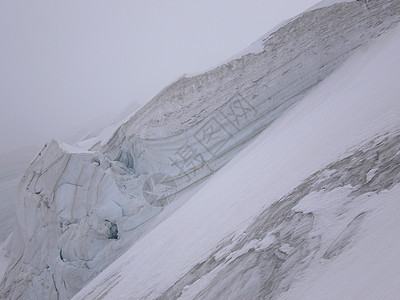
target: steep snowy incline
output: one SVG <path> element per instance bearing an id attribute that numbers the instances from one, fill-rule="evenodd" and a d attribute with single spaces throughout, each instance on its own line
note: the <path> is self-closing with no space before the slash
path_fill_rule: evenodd
<path id="1" fill-rule="evenodd" d="M 121 128 L 106 147 L 94 149 L 103 151 L 110 157 L 116 160 L 126 161 L 128 156 L 134 163 L 134 171 L 138 174 L 163 172 L 171 176 L 170 180 L 177 185 L 178 192 L 215 172 L 228 161 L 256 135 L 272 122 L 289 107 L 303 97 L 310 88 L 325 78 L 362 45 L 369 42 L 397 23 L 400 16 L 400 3 L 396 1 L 371 1 L 369 10 L 363 3 L 354 1 L 332 5 L 304 13 L 264 39 L 264 51 L 257 54 L 251 53 L 206 73 L 195 77 L 183 77 L 165 89 L 125 124 Z M 211 132 L 214 136 L 213 140 L 208 139 Z"/>
<path id="2" fill-rule="evenodd" d="M 398 194 L 400 189 L 400 88 L 398 81 L 400 74 L 400 27 L 379 38 L 373 46 L 360 51 L 261 134 L 254 142 L 211 178 L 201 190 L 170 217 L 136 243 L 122 256 L 76 295 L 74 299 L 256 299 L 272 298 L 298 299 L 298 290 L 305 299 L 354 299 L 357 295 L 363 299 L 394 299 L 398 294 L 400 244 L 397 237 L 400 224 Z M 371 272 L 391 274 L 378 281 Z M 315 287 L 313 279 L 319 274 L 323 274 Z M 352 274 L 351 285 L 341 278 L 349 279 Z"/>
<path id="3" fill-rule="evenodd" d="M 2 278 L 7 268 L 8 264 L 9 263 L 7 258 L 4 252 L 6 252 L 3 249 L 3 242 L 0 242 L 0 278 Z"/>
<path id="4" fill-rule="evenodd" d="M 250 53 L 203 74 L 193 77 L 183 77 L 165 89 L 119 128 L 99 143 L 94 139 L 86 140 L 73 147 L 54 140 L 46 145 L 24 174 L 17 203 L 18 213 L 13 234 L 5 246 L 10 256 L 10 264 L 0 285 L 0 298 L 70 298 L 162 219 L 167 208 L 169 214 L 184 201 L 182 197 L 221 168 L 262 131 L 307 94 L 314 86 L 322 81 L 361 48 L 398 24 L 400 20 L 400 0 L 370 0 L 369 9 L 360 1 L 340 3 L 306 12 L 281 26 L 262 41 L 264 51 L 255 53 Z"/>

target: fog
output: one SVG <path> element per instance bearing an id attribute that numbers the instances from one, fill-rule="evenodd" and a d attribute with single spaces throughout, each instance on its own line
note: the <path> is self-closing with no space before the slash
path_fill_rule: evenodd
<path id="1" fill-rule="evenodd" d="M 180 0 L 156 1 L 152 0 L 120 1 L 91 0 L 87 1 L 8 1 L 0 1 L 0 152 L 5 153 L 24 146 L 40 146 L 52 138 L 65 139 L 76 134 L 82 128 L 94 128 L 117 118 L 120 113 L 129 113 L 136 107 L 135 103 L 143 105 L 168 84 L 183 74 L 205 70 L 227 59 L 247 46 L 280 22 L 297 14 L 319 1 L 313 0 L 262 1 L 258 0 L 204 0 L 200 1 Z"/>

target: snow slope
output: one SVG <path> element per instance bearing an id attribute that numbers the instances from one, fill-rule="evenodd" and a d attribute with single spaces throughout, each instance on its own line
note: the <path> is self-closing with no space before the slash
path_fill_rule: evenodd
<path id="1" fill-rule="evenodd" d="M 340 68 L 270 126 L 248 147 L 211 178 L 205 186 L 176 212 L 136 243 L 120 258 L 110 266 L 73 298 L 78 299 L 253 299 L 259 298 L 306 299 L 398 299 L 399 265 L 400 244 L 398 238 L 400 225 L 398 196 L 400 189 L 400 89 L 397 80 L 400 75 L 400 27 L 376 40 L 373 46 L 359 51 Z"/>
<path id="2" fill-rule="evenodd" d="M 269 131 L 279 118 L 360 49 L 394 27 L 400 20 L 400 2 L 391 0 L 370 1 L 369 9 L 357 1 L 336 4 L 306 12 L 281 26 L 263 42 L 264 51 L 242 56 L 201 75 L 189 78 L 183 77 L 163 90 L 151 101 L 117 129 L 105 133 L 103 140 L 89 139 L 72 147 L 56 140 L 46 144 L 26 171 L 21 183 L 21 194 L 17 201 L 18 208 L 15 228 L 10 239 L 5 246 L 12 259 L 0 286 L 0 298 L 52 298 L 69 299 L 113 261 L 138 241 L 144 241 L 148 233 L 157 234 L 153 228 L 169 216 L 167 223 L 178 215 L 174 211 L 183 205 L 188 194 L 218 171 L 265 129 Z M 304 176 L 293 177 L 283 186 L 270 187 L 276 197 L 303 180 Z M 299 167 L 298 163 L 288 159 L 294 166 L 273 164 L 264 168 L 286 170 L 287 174 Z M 254 190 L 248 188 L 229 196 L 256 197 L 259 187 Z M 230 217 L 238 225 L 242 220 L 229 215 L 220 218 L 216 210 L 219 220 L 229 223 Z M 285 160 L 284 151 L 274 148 L 272 155 Z M 242 206 L 236 214 L 249 218 Z M 208 202 L 217 199 L 216 194 L 207 194 Z M 238 172 L 236 176 L 221 180 L 233 184 Z M 320 136 L 321 141 L 331 143 L 330 137 Z M 208 237 L 220 240 L 223 232 Z M 194 232 L 207 229 L 203 223 Z M 264 176 L 267 170 L 254 172 Z M 225 208 L 226 202 L 222 201 L 220 209 Z M 294 153 L 285 152 L 292 158 Z M 310 158 L 319 153 L 311 153 Z"/>
<path id="3" fill-rule="evenodd" d="M 246 55 L 251 54 L 259 54 L 263 52 L 265 47 L 266 41 L 273 36 L 273 34 L 281 28 L 288 24 L 292 22 L 297 18 L 301 17 L 303 15 L 301 14 L 295 17 L 285 20 L 280 23 L 273 28 L 248 47 L 231 57 L 227 60 L 208 70 L 207 71 L 217 68 L 221 66 L 230 62 L 231 61 L 239 59 Z M 338 3 L 348 2 L 352 2 L 354 0 L 324 0 L 319 2 L 315 5 L 306 10 L 305 12 L 311 11 L 322 8 L 328 7 Z M 185 74 L 182 76 L 186 77 L 193 77 L 205 72 L 195 72 L 197 73 Z"/>
<path id="4" fill-rule="evenodd" d="M 0 279 L 2 278 L 7 268 L 9 262 L 5 252 L 3 249 L 3 244 L 1 241 L 0 246 Z"/>

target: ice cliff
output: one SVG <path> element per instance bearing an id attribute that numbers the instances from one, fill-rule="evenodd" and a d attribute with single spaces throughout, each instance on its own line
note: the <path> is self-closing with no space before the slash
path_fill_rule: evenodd
<path id="1" fill-rule="evenodd" d="M 17 217 L 14 230 L 6 246 L 12 260 L 0 285 L 0 297 L 10 299 L 67 299 L 72 297 L 150 228 L 160 214 L 172 202 L 219 170 L 254 138 L 334 71 L 359 49 L 395 26 L 400 20 L 400 1 L 393 0 L 369 1 L 368 9 L 362 2 L 353 1 L 335 4 L 305 12 L 259 41 L 264 49 L 256 53 L 248 53 L 203 74 L 191 77 L 184 76 L 163 90 L 152 100 L 107 137 L 88 139 L 73 147 L 58 141 L 52 141 L 44 147 L 26 171 L 21 183 L 17 206 Z M 290 218 L 300 218 L 306 223 L 310 221 L 307 215 L 294 215 Z"/>

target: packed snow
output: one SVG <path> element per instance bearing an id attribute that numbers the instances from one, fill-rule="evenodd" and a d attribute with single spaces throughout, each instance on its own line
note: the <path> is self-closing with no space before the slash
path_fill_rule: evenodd
<path id="1" fill-rule="evenodd" d="M 0 280 L 2 279 L 5 272 L 7 268 L 9 261 L 6 255 L 5 250 L 3 250 L 3 243 L 0 243 Z"/>

